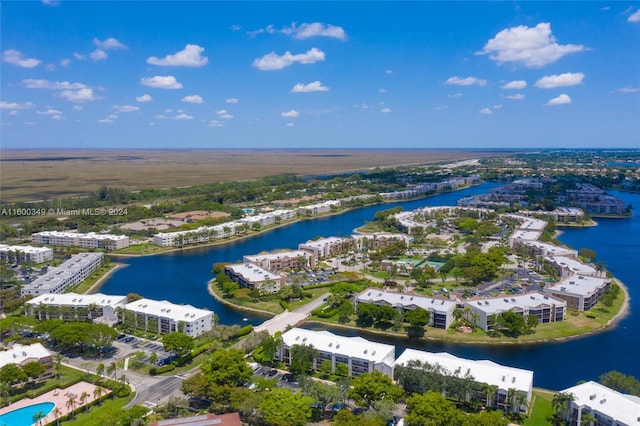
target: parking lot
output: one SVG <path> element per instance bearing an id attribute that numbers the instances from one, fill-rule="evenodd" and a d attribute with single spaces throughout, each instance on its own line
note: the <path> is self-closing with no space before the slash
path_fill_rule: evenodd
<path id="1" fill-rule="evenodd" d="M 136 352 L 145 352 L 145 357 L 140 361 L 147 362 L 155 352 L 157 359 L 155 365 L 163 365 L 170 362 L 176 356 L 171 352 L 165 351 L 162 343 L 124 334 L 120 334 L 114 343 L 118 343 L 120 344 L 115 346 L 120 349 L 119 357 L 124 357 Z"/>

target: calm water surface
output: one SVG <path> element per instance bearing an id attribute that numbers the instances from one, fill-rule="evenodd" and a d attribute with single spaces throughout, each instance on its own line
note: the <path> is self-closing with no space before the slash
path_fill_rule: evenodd
<path id="1" fill-rule="evenodd" d="M 580 380 L 590 380 L 609 370 L 617 370 L 640 378 L 640 315 L 636 313 L 640 293 L 636 269 L 640 261 L 640 216 L 628 219 L 601 219 L 597 227 L 566 230 L 560 238 L 562 242 L 577 249 L 585 247 L 595 250 L 599 258 L 614 275 L 627 285 L 632 299 L 630 314 L 611 330 L 582 338 L 560 343 L 510 346 L 486 346 L 414 341 L 401 338 L 374 336 L 355 330 L 335 330 L 340 334 L 351 335 L 359 334 L 366 338 L 396 345 L 398 354 L 407 347 L 433 351 L 444 351 L 463 357 L 474 359 L 488 359 L 506 365 L 534 370 L 534 385 L 558 390 L 573 385 Z M 423 206 L 454 205 L 459 198 L 469 195 L 486 192 L 497 184 L 487 183 L 480 186 L 416 201 L 368 207 L 341 215 L 296 223 L 264 233 L 255 237 L 220 246 L 193 249 L 181 252 L 121 260 L 127 266 L 115 272 L 112 278 L 104 284 L 100 291 L 107 294 L 124 294 L 135 292 L 150 298 L 205 307 L 217 312 L 223 324 L 242 324 L 245 317 L 254 325 L 264 321 L 263 317 L 231 309 L 220 304 L 208 294 L 206 284 L 212 278 L 211 269 L 215 262 L 234 262 L 242 259 L 242 255 L 283 248 L 296 248 L 299 243 L 318 236 L 350 235 L 355 228 L 372 219 L 375 212 L 400 205 L 407 211 Z M 613 191 L 611 193 L 640 210 L 640 195 Z"/>

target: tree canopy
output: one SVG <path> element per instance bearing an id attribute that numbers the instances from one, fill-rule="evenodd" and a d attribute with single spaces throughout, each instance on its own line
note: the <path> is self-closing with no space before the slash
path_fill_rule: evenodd
<path id="1" fill-rule="evenodd" d="M 194 347 L 194 343 L 193 338 L 181 332 L 173 332 L 164 335 L 162 341 L 165 351 L 170 351 L 175 350 L 178 355 L 182 356 L 190 351 Z"/>
<path id="2" fill-rule="evenodd" d="M 390 400 L 398 402 L 404 393 L 401 387 L 394 384 L 391 378 L 376 370 L 370 373 L 365 373 L 353 379 L 352 387 L 349 391 L 349 397 L 353 399 L 360 406 L 373 408 L 376 411 L 377 405 L 381 400 Z"/>
<path id="3" fill-rule="evenodd" d="M 258 408 L 262 415 L 264 423 L 269 426 L 304 426 L 311 417 L 311 406 L 313 399 L 307 396 L 303 396 L 295 393 L 288 389 L 282 388 L 277 388 L 268 393 L 265 393 L 262 401 L 258 404 Z"/>

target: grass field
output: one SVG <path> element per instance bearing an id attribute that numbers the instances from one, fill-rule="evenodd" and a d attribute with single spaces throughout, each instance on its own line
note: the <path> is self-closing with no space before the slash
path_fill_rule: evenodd
<path id="1" fill-rule="evenodd" d="M 187 186 L 205 183 L 239 181 L 289 173 L 304 175 L 322 174 L 366 169 L 387 166 L 434 164 L 495 155 L 495 152 L 454 150 L 266 150 L 0 150 L 1 186 L 2 202 L 29 201 L 83 195 L 104 186 L 117 187 L 129 190 Z"/>
<path id="2" fill-rule="evenodd" d="M 553 393 L 546 391 L 538 390 L 534 390 L 533 395 L 533 405 L 530 417 L 523 422 L 523 426 L 546 426 L 552 423 L 550 421 L 554 413 L 551 402 L 553 398 Z"/>

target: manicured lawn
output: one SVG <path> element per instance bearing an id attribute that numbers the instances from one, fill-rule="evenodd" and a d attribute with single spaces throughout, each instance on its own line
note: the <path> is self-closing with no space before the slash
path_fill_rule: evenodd
<path id="1" fill-rule="evenodd" d="M 533 409 L 530 417 L 523 422 L 523 426 L 546 426 L 552 423 L 550 420 L 554 413 L 551 402 L 553 397 L 553 393 L 534 390 L 533 395 Z"/>
<path id="2" fill-rule="evenodd" d="M 104 264 L 84 280 L 75 287 L 69 290 L 79 294 L 83 294 L 87 291 L 100 279 L 106 274 L 110 273 L 116 266 L 116 265 L 112 263 L 107 263 L 109 264 Z"/>
<path id="3" fill-rule="evenodd" d="M 57 387 L 64 388 L 86 376 L 86 372 L 67 367 L 62 364 L 60 371 L 62 376 L 58 379 L 55 374 L 56 371 L 54 366 L 54 374 L 53 378 L 48 379 L 44 382 L 38 384 L 33 388 L 30 387 L 21 389 L 15 393 L 11 392 L 11 396 L 8 398 L 8 402 L 14 402 L 26 397 L 34 397 L 54 389 Z"/>
<path id="4" fill-rule="evenodd" d="M 89 407 L 87 411 L 82 411 L 76 414 L 75 420 L 66 421 L 61 424 L 79 426 L 87 424 L 90 419 L 101 415 L 105 415 L 108 413 L 112 413 L 124 409 L 123 407 L 131 400 L 135 397 L 135 393 L 131 393 L 131 395 L 125 398 L 118 398 L 112 399 L 108 398 L 103 401 L 102 405 L 94 405 Z"/>

